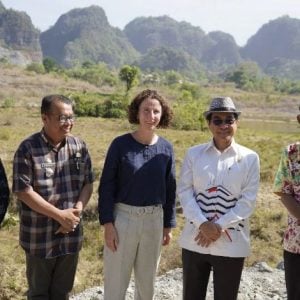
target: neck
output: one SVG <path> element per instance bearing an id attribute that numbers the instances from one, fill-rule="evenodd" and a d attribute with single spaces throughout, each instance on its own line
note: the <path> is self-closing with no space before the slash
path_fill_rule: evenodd
<path id="1" fill-rule="evenodd" d="M 140 143 L 144 144 L 149 145 L 156 143 L 158 137 L 155 133 L 154 131 L 146 131 L 138 130 L 134 132 L 133 131 L 132 135 L 136 141 L 137 140 Z"/>
<path id="2" fill-rule="evenodd" d="M 221 141 L 220 143 L 220 141 L 216 142 L 215 138 L 213 141 L 214 141 L 214 144 L 217 149 L 221 152 L 222 152 L 231 145 L 232 141 L 232 140 Z"/>
<path id="3" fill-rule="evenodd" d="M 47 139 L 51 144 L 53 146 L 55 147 L 53 148 L 59 148 L 59 147 L 64 139 L 59 139 L 61 140 L 54 139 L 50 136 L 48 134 L 45 130 L 44 128 L 44 133 Z"/>

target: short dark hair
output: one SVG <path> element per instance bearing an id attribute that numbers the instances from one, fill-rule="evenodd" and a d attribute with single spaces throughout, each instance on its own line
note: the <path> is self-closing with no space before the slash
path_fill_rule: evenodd
<path id="1" fill-rule="evenodd" d="M 46 114 L 50 112 L 51 112 L 52 104 L 55 101 L 59 101 L 72 106 L 73 109 L 74 107 L 74 102 L 70 99 L 62 95 L 56 94 L 51 94 L 53 95 L 49 95 L 45 96 L 42 100 L 41 109 L 41 114 Z"/>
<path id="2" fill-rule="evenodd" d="M 139 124 L 138 116 L 139 108 L 142 102 L 147 99 L 149 98 L 158 100 L 162 108 L 162 115 L 159 123 L 157 127 L 160 128 L 165 128 L 169 127 L 170 124 L 173 116 L 173 113 L 169 105 L 163 96 L 162 96 L 155 90 L 146 89 L 141 92 L 137 95 L 135 97 L 132 101 L 128 107 L 128 119 L 131 124 Z"/>

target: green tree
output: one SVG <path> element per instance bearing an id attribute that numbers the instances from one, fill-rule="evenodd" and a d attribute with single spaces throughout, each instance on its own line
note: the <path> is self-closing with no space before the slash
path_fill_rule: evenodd
<path id="1" fill-rule="evenodd" d="M 27 65 L 26 70 L 35 72 L 35 73 L 39 74 L 43 74 L 45 73 L 45 69 L 43 64 L 35 62 L 30 63 L 32 64 Z"/>
<path id="2" fill-rule="evenodd" d="M 237 68 L 231 73 L 227 74 L 226 79 L 227 81 L 231 81 L 235 82 L 237 88 L 244 89 L 242 90 L 253 91 L 259 89 L 259 87 L 260 81 L 262 77 L 262 73 L 258 65 L 254 62 L 244 62 L 237 66 Z"/>
<path id="3" fill-rule="evenodd" d="M 48 73 L 52 71 L 56 71 L 58 68 L 58 66 L 56 62 L 51 58 L 47 57 L 43 59 L 43 65 L 46 72 Z"/>
<path id="4" fill-rule="evenodd" d="M 165 82 L 167 85 L 171 85 L 180 83 L 182 80 L 182 76 L 177 72 L 173 70 L 169 70 L 164 73 L 165 78 Z"/>
<path id="5" fill-rule="evenodd" d="M 140 72 L 139 68 L 135 66 L 124 65 L 120 70 L 119 74 L 119 78 L 126 83 L 126 95 L 132 87 L 138 84 L 138 76 Z"/>

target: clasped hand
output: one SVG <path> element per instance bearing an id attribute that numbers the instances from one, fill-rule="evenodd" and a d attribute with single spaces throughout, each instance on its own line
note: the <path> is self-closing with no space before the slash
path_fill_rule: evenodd
<path id="1" fill-rule="evenodd" d="M 221 236 L 222 230 L 221 226 L 218 224 L 214 223 L 210 221 L 205 221 L 207 222 L 202 223 L 199 228 L 199 232 L 195 238 L 194 240 L 198 243 L 197 244 L 202 246 L 203 247 L 208 247 L 211 243 L 215 241 Z"/>
<path id="2" fill-rule="evenodd" d="M 61 225 L 55 233 L 56 234 L 60 233 L 64 234 L 68 234 L 70 231 L 74 231 L 80 222 L 80 217 L 82 210 L 77 208 L 69 208 L 64 210 L 63 211 L 62 209 L 60 213 L 61 217 L 60 223 Z"/>

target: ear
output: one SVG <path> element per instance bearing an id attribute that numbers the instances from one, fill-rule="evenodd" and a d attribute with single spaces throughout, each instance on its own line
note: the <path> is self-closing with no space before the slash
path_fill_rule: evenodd
<path id="1" fill-rule="evenodd" d="M 42 114 L 41 116 L 43 123 L 45 123 L 47 119 L 47 115 L 46 114 Z"/>
<path id="2" fill-rule="evenodd" d="M 299 115 L 298 113 L 297 118 L 298 123 L 300 123 L 300 113 Z"/>

